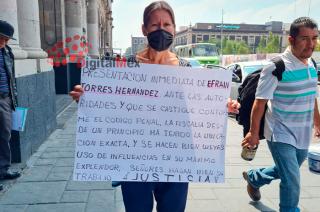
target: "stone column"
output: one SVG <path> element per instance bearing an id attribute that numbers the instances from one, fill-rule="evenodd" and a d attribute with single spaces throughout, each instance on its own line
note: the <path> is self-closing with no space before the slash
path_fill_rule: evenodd
<path id="1" fill-rule="evenodd" d="M 112 47 L 113 39 L 113 30 L 114 26 L 113 25 L 112 8 L 112 1 L 110 0 L 108 2 L 108 10 L 109 8 L 108 17 L 108 28 L 107 26 L 108 32 L 108 40 L 110 52 L 112 52 L 113 45 Z"/>
<path id="2" fill-rule="evenodd" d="M 106 43 L 108 43 L 108 50 L 111 55 L 112 51 L 112 36 L 111 38 L 112 34 L 112 12 L 111 9 L 108 13 L 107 18 L 106 36 Z"/>
<path id="3" fill-rule="evenodd" d="M 27 0 L 29 1 L 21 0 L 17 0 L 18 16 L 19 33 L 20 45 L 23 50 L 27 51 L 29 59 L 34 58 L 38 59 L 47 57 L 47 53 L 41 49 L 40 28 L 39 9 L 38 0 Z"/>
<path id="4" fill-rule="evenodd" d="M 99 55 L 99 39 L 98 12 L 98 5 L 97 0 L 88 0 L 87 15 L 87 28 L 88 40 L 91 45 L 90 46 L 89 51 L 89 55 L 93 57 L 98 57 Z"/>
<path id="5" fill-rule="evenodd" d="M 65 42 L 65 46 L 69 48 L 70 52 L 70 55 L 76 55 L 78 56 L 80 49 L 79 40 L 83 33 L 82 28 L 82 1 L 80 0 L 64 0 L 65 6 L 65 20 L 66 26 L 65 25 L 66 34 L 66 38 L 67 42 Z M 73 57 L 70 57 L 70 62 L 76 62 L 78 61 L 73 61 Z"/>
<path id="6" fill-rule="evenodd" d="M 87 40 L 87 2 L 86 0 L 82 0 L 82 22 L 83 32 L 83 36 L 85 36 L 85 40 Z"/>
<path id="7" fill-rule="evenodd" d="M 17 4 L 16 0 L 1 0 L 0 13 L 0 19 L 6 21 L 11 24 L 14 28 L 14 33 L 13 37 L 17 39 L 18 40 L 11 40 L 10 39 L 9 44 L 12 49 L 16 59 L 23 59 L 27 58 L 27 52 L 21 49 L 20 45 L 19 44 L 19 34 L 18 23 L 17 8 Z"/>

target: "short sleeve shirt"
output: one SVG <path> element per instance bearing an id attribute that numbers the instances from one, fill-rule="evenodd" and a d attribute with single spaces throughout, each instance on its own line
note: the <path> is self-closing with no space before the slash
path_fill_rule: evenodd
<path id="1" fill-rule="evenodd" d="M 289 47 L 281 56 L 281 57 L 285 64 L 285 70 L 282 76 L 282 80 L 278 81 L 276 77 L 271 72 L 276 69 L 275 65 L 271 63 L 262 70 L 257 89 L 256 95 L 256 99 L 268 99 L 268 108 L 266 112 L 264 134 L 267 140 L 277 142 L 287 143 L 299 149 L 308 149 L 311 140 L 313 124 L 313 116 L 315 100 L 318 95 L 317 80 L 317 72 L 310 58 L 308 61 L 308 65 L 304 64 L 292 54 L 292 53 Z"/>

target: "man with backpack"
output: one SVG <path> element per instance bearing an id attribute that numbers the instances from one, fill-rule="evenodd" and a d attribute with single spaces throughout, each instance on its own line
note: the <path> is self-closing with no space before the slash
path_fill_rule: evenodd
<path id="1" fill-rule="evenodd" d="M 320 117 L 317 104 L 316 97 L 318 97 L 317 80 L 317 72 L 313 63 L 310 58 L 316 46 L 318 37 L 318 26 L 313 20 L 307 17 L 302 17 L 297 19 L 291 24 L 289 37 L 288 40 L 290 45 L 280 57 L 284 63 L 285 69 L 280 76 L 276 76 L 273 72 L 277 69 L 276 64 L 272 63 L 264 68 L 261 73 L 256 92 L 251 114 L 251 125 L 249 130 L 242 142 L 242 148 L 253 148 L 259 144 L 259 132 L 261 119 L 265 113 L 264 134 L 275 164 L 273 167 L 254 169 L 243 173 L 243 177 L 248 182 L 247 189 L 250 198 L 254 201 L 259 201 L 261 197 L 259 188 L 267 184 L 276 179 L 280 179 L 280 212 L 293 212 L 300 211 L 298 206 L 300 191 L 300 172 L 299 168 L 306 158 L 312 134 L 312 128 L 314 127 L 316 136 L 320 136 Z M 267 111 L 264 110 L 267 103 Z"/>

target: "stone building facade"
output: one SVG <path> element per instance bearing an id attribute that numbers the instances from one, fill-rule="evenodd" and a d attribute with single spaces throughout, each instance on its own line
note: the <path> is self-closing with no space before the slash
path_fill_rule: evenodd
<path id="1" fill-rule="evenodd" d="M 93 58 L 97 58 L 107 50 L 112 48 L 112 12 L 111 8 L 112 0 L 1 0 L 0 13 L 0 19 L 8 22 L 15 27 L 14 37 L 18 40 L 10 40 L 9 45 L 13 50 L 15 57 L 15 64 L 19 106 L 28 108 L 28 111 L 25 130 L 21 132 L 12 131 L 12 140 L 11 144 L 13 155 L 12 162 L 20 162 L 24 163 L 37 149 L 48 136 L 56 129 L 57 123 L 56 118 L 57 114 L 56 97 L 57 93 L 68 93 L 73 85 L 80 82 L 80 73 L 78 64 L 80 60 L 88 55 Z"/>
<path id="2" fill-rule="evenodd" d="M 131 55 L 135 55 L 138 52 L 147 47 L 148 43 L 147 38 L 145 37 L 136 37 L 132 36 L 131 39 Z"/>
<path id="3" fill-rule="evenodd" d="M 79 65 L 87 55 L 91 58 L 99 58 L 107 52 L 111 52 L 112 48 L 112 6 L 112 0 L 39 0 L 40 14 L 41 38 L 41 42 L 44 49 L 53 61 L 55 76 L 56 93 L 61 94 L 66 94 L 72 89 L 74 85 L 79 83 L 80 79 L 80 69 Z"/>
<path id="4" fill-rule="evenodd" d="M 232 24 L 224 23 L 221 30 L 221 23 L 197 23 L 193 26 L 186 27 L 182 27 L 176 35 L 174 45 L 183 45 L 200 42 L 206 42 L 211 39 L 215 39 L 220 40 L 221 36 L 230 40 L 243 41 L 246 43 L 254 50 L 256 49 L 260 41 L 263 36 L 267 38 L 269 37 L 269 32 L 271 32 L 275 35 L 279 35 L 281 46 L 279 46 L 279 50 L 281 50 L 286 38 L 286 34 L 282 22 L 272 21 L 267 23 L 263 25 L 253 24 Z"/>

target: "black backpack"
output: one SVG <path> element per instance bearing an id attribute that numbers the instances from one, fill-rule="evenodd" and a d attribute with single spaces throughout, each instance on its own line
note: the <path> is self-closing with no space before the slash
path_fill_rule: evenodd
<path id="1" fill-rule="evenodd" d="M 250 120 L 251 112 L 255 97 L 256 90 L 260 76 L 260 74 L 263 68 L 260 68 L 246 77 L 243 82 L 238 89 L 238 96 L 237 100 L 241 106 L 239 112 L 236 116 L 236 120 L 238 121 L 238 124 L 243 125 L 243 133 L 244 137 L 249 131 L 250 127 Z M 276 57 L 270 60 L 275 64 L 276 68 L 272 73 L 273 75 L 277 77 L 278 81 L 282 81 L 282 74 L 285 70 L 285 65 L 281 57 Z M 263 116 L 260 123 L 260 129 L 259 134 L 260 140 L 264 138 L 264 126 L 265 112 L 264 112 Z M 315 61 L 311 58 L 315 68 L 317 68 Z M 265 110 L 267 109 L 267 104 Z"/>
<path id="2" fill-rule="evenodd" d="M 244 79 L 243 83 L 239 86 L 238 91 L 238 96 L 237 100 L 240 104 L 241 106 L 239 110 L 239 112 L 236 116 L 236 120 L 238 121 L 238 124 L 243 125 L 243 133 L 244 137 L 249 131 L 250 127 L 250 117 L 253 104 L 254 103 L 256 90 L 260 76 L 260 74 L 263 68 L 261 68 L 250 74 Z M 283 73 L 285 69 L 285 65 L 283 61 L 280 57 L 276 57 L 270 60 L 275 64 L 276 68 L 272 73 L 275 77 L 276 76 L 279 81 L 282 79 L 282 73 Z M 264 113 L 260 123 L 260 128 L 259 135 L 260 139 L 264 139 L 264 125 L 265 113 Z M 266 105 L 265 112 L 267 107 Z"/>

